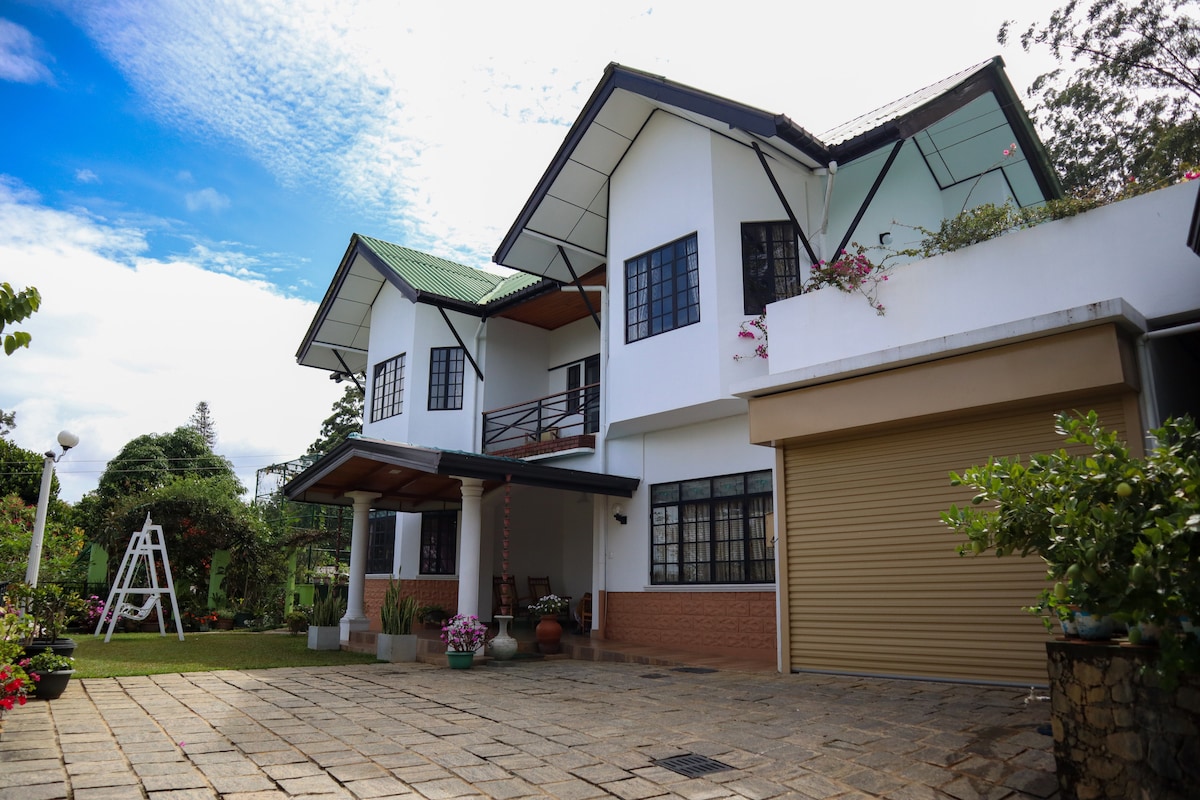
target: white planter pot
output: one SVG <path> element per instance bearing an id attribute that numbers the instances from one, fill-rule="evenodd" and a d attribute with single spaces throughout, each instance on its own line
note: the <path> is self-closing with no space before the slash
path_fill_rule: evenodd
<path id="1" fill-rule="evenodd" d="M 414 635 L 400 635 L 378 634 L 376 638 L 377 648 L 377 657 L 378 661 L 395 662 L 415 662 L 417 655 L 417 643 L 418 637 Z"/>
<path id="2" fill-rule="evenodd" d="M 340 626 L 314 626 L 310 625 L 308 629 L 308 649 L 321 650 L 340 650 Z"/>

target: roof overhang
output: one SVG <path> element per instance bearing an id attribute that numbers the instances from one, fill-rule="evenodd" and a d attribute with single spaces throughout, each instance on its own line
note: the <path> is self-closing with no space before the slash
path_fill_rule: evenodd
<path id="1" fill-rule="evenodd" d="M 815 169 L 828 162 L 827 149 L 811 135 L 784 117 L 613 63 L 608 68 L 494 256 L 496 264 L 569 283 L 573 278 L 606 264 L 609 180 L 652 114 L 665 111 L 747 144 L 757 141 L 768 145 L 777 153 Z"/>
<path id="2" fill-rule="evenodd" d="M 653 113 L 671 113 L 745 145 L 759 144 L 775 158 L 785 159 L 812 169 L 826 167 L 832 160 L 844 165 L 927 131 L 933 131 L 920 143 L 928 161 L 948 155 L 958 163 L 944 176 L 936 176 L 943 186 L 972 178 L 995 167 L 1003 148 L 1016 141 L 1027 165 L 1004 169 L 1022 206 L 1061 195 L 1060 185 L 1032 125 L 1003 70 L 1003 60 L 996 56 L 848 123 L 818 138 L 794 123 L 790 119 L 617 64 L 609 66 L 493 257 L 496 264 L 565 282 L 606 263 L 610 179 Z M 996 121 L 983 137 L 975 130 L 970 138 L 960 135 L 967 127 L 991 124 L 980 115 Z"/>
<path id="3" fill-rule="evenodd" d="M 348 492 L 365 491 L 381 495 L 371 503 L 373 508 L 409 512 L 457 506 L 461 503 L 460 478 L 472 478 L 482 480 L 485 492 L 501 486 L 508 480 L 515 484 L 566 491 L 573 491 L 630 498 L 640 483 L 639 479 L 553 467 L 542 463 L 358 437 L 346 440 L 283 487 L 284 496 L 293 501 L 333 505 L 352 505 Z"/>

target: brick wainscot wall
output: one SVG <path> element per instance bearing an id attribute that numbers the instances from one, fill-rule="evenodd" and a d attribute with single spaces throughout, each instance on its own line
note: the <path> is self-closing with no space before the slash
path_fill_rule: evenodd
<path id="1" fill-rule="evenodd" d="M 757 591 L 735 592 L 611 592 L 607 594 L 606 638 L 616 641 L 722 654 L 760 655 L 767 658 L 774 658 L 776 647 L 775 593 Z"/>

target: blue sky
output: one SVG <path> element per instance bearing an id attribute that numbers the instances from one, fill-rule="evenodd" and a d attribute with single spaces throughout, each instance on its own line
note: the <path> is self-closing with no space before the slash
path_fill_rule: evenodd
<path id="1" fill-rule="evenodd" d="M 746 0 L 719 16 L 686 2 L 606 2 L 453 3 L 188 0 L 0 1 L 0 281 L 41 289 L 44 309 L 22 327 L 34 336 L 32 348 L 0 361 L 0 408 L 17 411 L 16 443 L 41 453 L 62 427 L 81 435 L 81 445 L 58 467 L 67 500 L 93 488 L 104 465 L 131 437 L 183 425 L 200 399 L 211 405 L 222 451 L 251 485 L 255 469 L 303 453 L 340 390 L 326 375 L 294 364 L 296 348 L 353 232 L 364 233 L 483 267 L 611 60 L 789 116 L 814 134 L 997 54 L 1004 55 L 1013 84 L 1021 91 L 1047 64 L 1010 47 L 1002 52 L 994 36 L 1004 17 L 1031 23 L 1053 6 L 1040 0 L 968 7 L 957 0 L 847 2 L 827 7 Z"/>

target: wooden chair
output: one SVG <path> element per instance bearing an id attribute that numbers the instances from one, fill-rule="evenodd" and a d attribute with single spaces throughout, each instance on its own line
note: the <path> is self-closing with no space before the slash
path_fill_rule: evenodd
<path id="1" fill-rule="evenodd" d="M 576 608 L 576 617 L 579 627 L 579 632 L 584 635 L 589 635 L 592 628 L 592 596 L 591 592 L 585 592 Z"/>
<path id="2" fill-rule="evenodd" d="M 506 582 L 511 606 L 510 613 L 516 618 L 528 615 L 528 607 L 529 598 L 520 597 L 517 592 L 515 576 L 509 575 L 506 581 L 500 576 L 493 576 L 493 605 L 492 610 L 493 616 L 498 615 L 503 604 L 502 587 Z"/>
<path id="3" fill-rule="evenodd" d="M 528 600 L 530 604 L 537 602 L 540 598 L 548 595 L 555 594 L 551 587 L 549 576 L 539 577 L 531 577 L 527 577 L 527 581 L 530 593 Z M 559 615 L 560 621 L 565 620 L 569 622 L 570 618 L 571 596 L 557 595 L 567 601 L 567 608 L 565 612 Z"/>
<path id="4" fill-rule="evenodd" d="M 530 602 L 535 602 L 542 597 L 552 594 L 549 577 L 534 577 L 530 576 L 527 580 L 529 590 Z"/>

